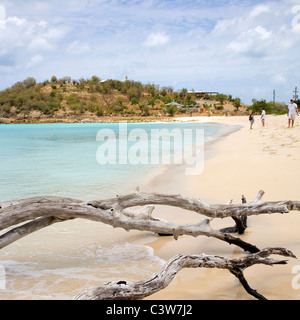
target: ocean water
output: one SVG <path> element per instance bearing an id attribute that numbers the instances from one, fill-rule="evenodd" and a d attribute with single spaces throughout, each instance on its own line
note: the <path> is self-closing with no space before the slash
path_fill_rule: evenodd
<path id="1" fill-rule="evenodd" d="M 33 124 L 29 125 L 0 125 L 0 202 L 17 198 L 31 197 L 38 195 L 54 195 L 72 197 L 84 200 L 90 200 L 101 199 L 132 191 L 164 167 L 161 163 L 155 164 L 148 163 L 143 165 L 136 165 L 129 161 L 127 165 L 120 163 L 101 165 L 97 162 L 97 150 L 105 142 L 97 141 L 97 133 L 101 130 L 113 130 L 117 139 L 119 134 L 119 124 Z M 149 138 L 145 143 L 149 145 L 151 129 L 166 129 L 170 132 L 175 129 L 180 130 L 191 129 L 193 134 L 198 129 L 204 129 L 205 139 L 208 140 L 222 130 L 222 126 L 205 124 L 185 123 L 181 124 L 175 123 L 141 123 L 135 124 L 127 123 L 128 133 L 138 129 L 144 131 Z M 171 152 L 175 152 L 177 148 L 175 144 L 171 144 Z M 129 142 L 128 150 L 135 142 Z M 119 147 L 119 141 L 115 142 Z"/>
<path id="2" fill-rule="evenodd" d="M 152 249 L 145 245 L 155 235 L 134 231 L 127 232 L 121 229 L 116 229 L 98 222 L 78 219 L 56 224 L 27 236 L 0 250 L 0 299 L 71 299 L 83 289 L 114 280 L 134 280 L 143 279 L 158 271 L 164 261 L 155 256 Z M 88 201 L 113 197 L 117 194 L 125 194 L 144 184 L 157 174 L 161 174 L 166 166 L 161 163 L 151 164 L 112 164 L 100 165 L 97 160 L 98 148 L 106 142 L 108 146 L 110 141 L 97 141 L 97 135 L 100 130 L 108 130 L 115 133 L 117 146 L 116 153 L 120 152 L 120 147 L 127 143 L 129 149 L 138 142 L 125 142 L 119 134 L 119 124 L 25 124 L 23 125 L 0 125 L 0 203 L 17 198 L 25 198 L 40 195 L 51 195 L 71 197 Z M 192 128 L 192 135 L 199 129 L 203 129 L 206 142 L 221 133 L 224 127 L 215 125 L 196 123 L 141 123 L 135 124 L 127 123 L 128 132 L 141 129 L 149 138 L 152 129 L 166 129 L 170 132 L 174 129 L 181 131 Z M 175 142 L 171 147 L 171 152 L 175 157 L 178 146 Z M 149 149 L 151 141 L 140 139 L 138 143 L 146 143 Z M 159 144 L 159 148 L 164 148 L 163 144 Z M 191 143 L 184 146 L 190 147 Z"/>

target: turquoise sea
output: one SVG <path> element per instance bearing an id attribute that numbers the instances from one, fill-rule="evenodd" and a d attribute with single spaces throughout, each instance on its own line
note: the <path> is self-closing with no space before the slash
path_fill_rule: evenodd
<path id="1" fill-rule="evenodd" d="M 97 222 L 80 219 L 76 219 L 53 225 L 33 233 L 0 250 L 0 300 L 30 300 L 34 299 L 45 300 L 69 300 L 86 288 L 120 279 L 130 281 L 143 279 L 158 271 L 165 261 L 155 255 L 154 251 L 148 244 L 157 240 L 157 235 L 147 232 L 133 231 L 127 232 L 121 228 L 114 229 L 110 226 Z M 43 124 L 25 125 L 0 125 L 0 203 L 9 200 L 40 195 L 53 195 L 70 197 L 85 200 L 103 199 L 132 191 L 164 171 L 164 164 L 112 164 L 100 165 L 97 161 L 97 151 L 103 142 L 97 141 L 98 130 L 113 130 L 119 146 L 125 143 L 118 134 L 120 124 Z M 209 141 L 222 133 L 223 126 L 197 123 L 128 123 L 128 133 L 136 129 L 148 134 L 153 128 L 166 129 L 170 132 L 174 129 L 182 130 L 191 129 L 192 134 L 198 129 L 204 129 L 205 140 Z M 175 156 L 179 147 L 174 142 L 171 149 Z M 139 140 L 141 144 L 150 142 Z M 132 147 L 133 141 L 127 147 Z"/>
<path id="2" fill-rule="evenodd" d="M 155 164 L 135 165 L 130 163 L 126 164 L 112 164 L 100 165 L 96 158 L 97 151 L 102 142 L 96 140 L 97 134 L 101 129 L 110 129 L 114 131 L 118 140 L 119 123 L 113 124 L 40 124 L 0 125 L 0 202 L 2 201 L 39 195 L 55 195 L 71 197 L 86 200 L 101 199 L 132 191 L 138 186 L 159 172 L 163 164 Z M 175 128 L 182 131 L 186 129 L 204 129 L 205 139 L 208 140 L 220 132 L 223 127 L 215 125 L 195 123 L 127 123 L 128 132 L 137 129 L 141 129 L 150 135 L 150 129 L 166 129 L 171 132 Z M 172 153 L 177 146 L 171 143 Z"/>

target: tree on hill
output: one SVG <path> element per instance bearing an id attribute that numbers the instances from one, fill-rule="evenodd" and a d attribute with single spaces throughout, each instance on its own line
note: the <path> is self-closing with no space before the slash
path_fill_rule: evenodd
<path id="1" fill-rule="evenodd" d="M 269 109 L 267 104 L 266 100 L 263 99 L 258 101 L 259 100 L 253 99 L 252 100 L 252 106 L 250 108 L 253 112 L 258 113 L 262 111 L 263 108 L 266 112 L 267 112 L 271 111 L 267 109 Z"/>
<path id="2" fill-rule="evenodd" d="M 24 83 L 25 88 L 29 88 L 35 86 L 36 84 L 36 79 L 32 77 L 29 77 L 23 81 L 23 85 Z"/>
<path id="3" fill-rule="evenodd" d="M 241 99 L 240 98 L 236 98 L 233 100 L 233 104 L 236 109 L 237 112 L 241 106 Z"/>
<path id="4" fill-rule="evenodd" d="M 167 112 L 171 118 L 172 117 L 175 115 L 175 114 L 177 110 L 175 106 L 173 105 L 168 105 L 167 108 Z"/>
<path id="5" fill-rule="evenodd" d="M 249 107 L 249 111 L 250 110 L 256 113 L 260 113 L 262 110 L 263 108 L 267 113 L 272 114 L 270 113 L 279 114 L 283 114 L 287 112 L 287 105 L 284 103 L 274 103 L 273 101 L 267 102 L 264 99 L 260 100 L 252 99 L 252 106 Z"/>
<path id="6" fill-rule="evenodd" d="M 223 94 L 217 94 L 215 97 L 216 100 L 220 102 L 221 106 L 223 106 L 224 102 L 228 99 L 227 95 Z"/>

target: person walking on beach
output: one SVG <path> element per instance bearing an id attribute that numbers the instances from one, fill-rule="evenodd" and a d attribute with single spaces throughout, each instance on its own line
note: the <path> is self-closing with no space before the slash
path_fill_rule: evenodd
<path id="1" fill-rule="evenodd" d="M 288 128 L 292 127 L 294 126 L 294 122 L 296 117 L 296 114 L 298 114 L 298 106 L 294 101 L 292 98 L 290 101 L 290 104 L 288 106 L 288 112 L 287 114 L 289 119 L 288 124 Z"/>
<path id="2" fill-rule="evenodd" d="M 250 125 L 250 129 L 253 129 L 254 118 L 254 114 L 253 111 L 252 111 L 249 117 Z"/>
<path id="3" fill-rule="evenodd" d="M 265 119 L 266 113 L 264 109 L 262 109 L 261 120 L 263 128 L 265 125 Z"/>

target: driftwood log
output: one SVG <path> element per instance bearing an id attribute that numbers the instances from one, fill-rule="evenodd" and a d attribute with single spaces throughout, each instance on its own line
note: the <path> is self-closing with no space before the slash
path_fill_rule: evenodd
<path id="1" fill-rule="evenodd" d="M 79 218 L 97 221 L 110 225 L 115 228 L 119 227 L 128 231 L 133 230 L 148 231 L 160 234 L 172 234 L 176 240 L 182 235 L 214 237 L 230 244 L 234 244 L 251 253 L 260 252 L 257 247 L 227 233 L 213 229 L 210 225 L 210 219 L 230 217 L 237 218 L 269 213 L 287 213 L 291 210 L 300 210 L 300 201 L 261 202 L 264 191 L 260 191 L 252 202 L 239 204 L 213 205 L 205 203 L 197 199 L 176 195 L 169 195 L 135 192 L 125 196 L 99 201 L 85 202 L 80 200 L 53 196 L 42 196 L 5 202 L 0 205 L 0 231 L 4 231 L 0 238 L 0 249 L 33 232 L 58 222 Z M 154 205 L 164 205 L 177 207 L 198 213 L 207 216 L 196 224 L 177 224 L 160 220 L 152 217 Z M 147 206 L 138 210 L 131 209 L 138 206 Z"/>
<path id="2" fill-rule="evenodd" d="M 175 256 L 166 263 L 159 272 L 154 274 L 149 278 L 145 280 L 133 282 L 128 282 L 123 280 L 109 283 L 94 288 L 86 289 L 73 298 L 76 300 L 131 300 L 142 299 L 159 291 L 167 287 L 181 269 L 186 268 L 212 268 L 227 269 L 238 278 L 242 285 L 249 294 L 260 300 L 266 300 L 266 298 L 255 290 L 251 288 L 244 276 L 243 270 L 256 264 L 272 265 L 279 264 L 286 264 L 286 260 L 277 260 L 268 258 L 271 254 L 275 254 L 295 258 L 293 253 L 283 248 L 266 248 L 258 253 L 249 255 L 236 259 L 231 259 L 224 257 L 203 254 L 197 255 L 186 255 L 180 254 Z"/>

